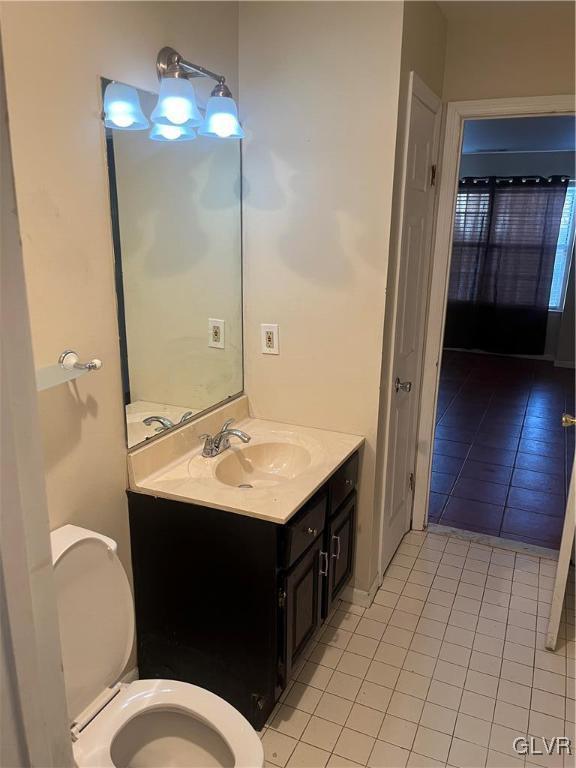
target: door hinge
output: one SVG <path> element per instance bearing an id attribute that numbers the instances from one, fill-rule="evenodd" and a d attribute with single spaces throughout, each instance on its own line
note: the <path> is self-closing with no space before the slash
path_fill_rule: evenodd
<path id="1" fill-rule="evenodd" d="M 285 607 L 286 603 L 286 591 L 282 589 L 279 589 L 278 594 L 278 606 L 281 608 Z"/>
<path id="2" fill-rule="evenodd" d="M 414 494 L 415 486 L 415 480 L 414 473 L 410 473 L 409 478 L 409 485 L 410 489 Z"/>
<path id="3" fill-rule="evenodd" d="M 436 185 L 436 178 L 437 168 L 436 164 L 431 165 L 430 180 L 430 186 L 433 186 L 432 187 Z"/>

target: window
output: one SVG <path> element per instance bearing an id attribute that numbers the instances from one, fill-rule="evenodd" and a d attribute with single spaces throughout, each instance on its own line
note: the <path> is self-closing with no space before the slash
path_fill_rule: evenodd
<path id="1" fill-rule="evenodd" d="M 572 180 L 567 188 L 559 232 L 549 303 L 549 310 L 562 311 L 564 307 L 567 284 L 575 238 L 576 190 L 575 184 Z"/>

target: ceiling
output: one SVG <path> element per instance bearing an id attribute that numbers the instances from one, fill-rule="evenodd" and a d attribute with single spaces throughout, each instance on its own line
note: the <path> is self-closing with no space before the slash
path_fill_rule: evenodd
<path id="1" fill-rule="evenodd" d="M 554 152 L 575 150 L 576 118 L 572 116 L 546 116 L 540 117 L 505 118 L 465 121 L 462 154 L 497 152 Z"/>

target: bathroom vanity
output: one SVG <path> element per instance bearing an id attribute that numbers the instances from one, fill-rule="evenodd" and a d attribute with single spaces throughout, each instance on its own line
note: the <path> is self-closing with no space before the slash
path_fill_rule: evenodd
<path id="1" fill-rule="evenodd" d="M 359 452 L 363 438 L 246 419 L 241 427 L 254 437 L 249 448 L 233 446 L 215 460 L 188 454 L 170 463 L 166 472 L 154 472 L 136 483 L 137 468 L 132 470 L 132 490 L 128 491 L 136 609 L 139 676 L 146 678 L 167 678 L 192 682 L 224 697 L 258 729 L 265 724 L 308 640 L 318 629 L 352 573 L 354 551 Z M 196 478 L 194 466 L 229 480 L 214 487 L 206 477 Z M 254 477 L 254 488 L 236 487 L 241 467 Z M 301 451 L 308 450 L 312 460 L 297 473 L 291 463 L 301 462 Z M 277 480 L 262 471 L 263 462 L 250 457 L 269 454 L 268 463 Z M 213 495 L 218 504 L 195 503 L 192 496 Z M 295 500 L 298 486 L 306 496 L 300 506 Z M 332 446 L 333 458 L 326 456 L 331 437 L 339 447 Z M 293 475 L 289 480 L 281 475 L 284 469 Z M 229 465 L 236 464 L 236 475 Z M 244 509 L 233 509 L 242 502 Z"/>

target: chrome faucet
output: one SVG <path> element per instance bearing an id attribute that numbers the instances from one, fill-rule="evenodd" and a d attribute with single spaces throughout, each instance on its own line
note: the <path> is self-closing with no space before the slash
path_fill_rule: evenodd
<path id="1" fill-rule="evenodd" d="M 205 440 L 202 455 L 207 458 L 217 456 L 230 447 L 230 437 L 238 437 L 243 443 L 247 443 L 252 439 L 249 435 L 241 430 L 237 429 L 230 429 L 230 425 L 235 421 L 231 418 L 226 420 L 218 433 L 213 436 L 206 434 L 201 435 L 199 438 Z"/>
<path id="2" fill-rule="evenodd" d="M 151 416 L 143 419 L 143 423 L 147 426 L 150 426 L 154 423 L 158 423 L 160 426 L 155 429 L 156 432 L 160 432 L 175 426 L 175 423 L 167 417 L 157 416 Z M 181 417 L 180 421 L 177 423 L 181 424 L 190 419 L 194 412 L 190 411 L 186 411 Z"/>

